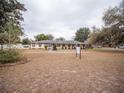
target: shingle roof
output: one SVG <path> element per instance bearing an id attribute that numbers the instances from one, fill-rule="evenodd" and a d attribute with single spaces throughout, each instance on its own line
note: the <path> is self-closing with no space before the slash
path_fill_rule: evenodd
<path id="1" fill-rule="evenodd" d="M 40 43 L 43 44 L 84 44 L 84 43 L 76 41 L 70 41 L 72 40 L 67 41 L 55 40 L 42 40 L 44 41 L 39 41 L 33 42 L 31 43 L 40 44 Z"/>

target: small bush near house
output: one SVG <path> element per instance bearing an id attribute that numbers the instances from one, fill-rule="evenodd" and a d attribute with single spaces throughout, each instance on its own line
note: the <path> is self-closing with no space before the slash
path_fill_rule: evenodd
<path id="1" fill-rule="evenodd" d="M 56 45 L 53 45 L 53 50 L 57 50 Z"/>
<path id="2" fill-rule="evenodd" d="M 0 63 L 4 64 L 7 63 L 11 63 L 16 62 L 20 60 L 21 56 L 16 50 L 10 49 L 8 50 L 0 50 Z"/>
<path id="3" fill-rule="evenodd" d="M 47 50 L 47 48 L 49 47 L 45 46 L 45 50 Z"/>

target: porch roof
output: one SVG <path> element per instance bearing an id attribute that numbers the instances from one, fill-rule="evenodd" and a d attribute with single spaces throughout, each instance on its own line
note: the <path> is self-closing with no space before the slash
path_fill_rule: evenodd
<path id="1" fill-rule="evenodd" d="M 55 40 L 44 40 L 40 41 L 32 42 L 32 44 L 86 44 L 86 43 L 75 41 L 70 41 L 72 40 L 67 41 Z"/>

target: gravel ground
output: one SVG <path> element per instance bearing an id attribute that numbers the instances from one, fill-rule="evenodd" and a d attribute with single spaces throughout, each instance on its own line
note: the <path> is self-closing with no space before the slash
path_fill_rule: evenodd
<path id="1" fill-rule="evenodd" d="M 82 59 L 80 60 L 81 59 L 75 57 L 75 52 L 73 51 L 60 51 L 54 52 L 50 51 L 34 50 L 26 50 L 22 52 L 30 61 L 29 63 L 14 66 L 6 67 L 1 67 L 0 70 L 0 93 L 124 93 L 124 53 L 111 53 L 103 52 L 87 51 L 83 51 L 82 54 Z"/>

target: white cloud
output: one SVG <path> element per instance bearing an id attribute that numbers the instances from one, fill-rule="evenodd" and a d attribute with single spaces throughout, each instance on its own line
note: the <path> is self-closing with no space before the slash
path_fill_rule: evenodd
<path id="1" fill-rule="evenodd" d="M 30 37 L 32 37 L 37 34 L 41 33 L 52 34 L 56 37 L 64 36 L 66 39 L 71 39 L 74 35 L 77 29 L 78 29 L 81 27 L 86 26 L 91 27 L 95 25 L 99 27 L 103 24 L 101 19 L 104 11 L 104 9 L 108 8 L 109 6 L 113 6 L 118 5 L 118 3 L 122 0 L 19 0 L 23 3 L 24 3 L 28 11 L 24 13 L 24 20 L 25 18 L 24 24 L 25 24 L 24 26 L 26 34 Z"/>

